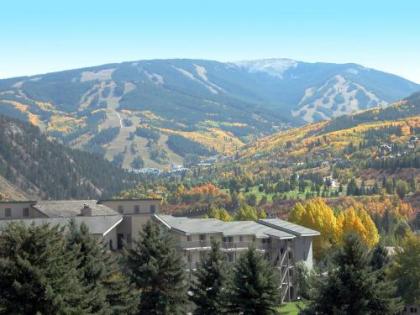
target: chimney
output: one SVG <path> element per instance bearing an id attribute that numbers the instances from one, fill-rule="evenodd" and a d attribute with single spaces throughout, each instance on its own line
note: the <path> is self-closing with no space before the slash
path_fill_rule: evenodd
<path id="1" fill-rule="evenodd" d="M 82 209 L 81 210 L 81 214 L 79 215 L 84 216 L 92 216 L 92 209 L 86 204 L 85 203 Z"/>

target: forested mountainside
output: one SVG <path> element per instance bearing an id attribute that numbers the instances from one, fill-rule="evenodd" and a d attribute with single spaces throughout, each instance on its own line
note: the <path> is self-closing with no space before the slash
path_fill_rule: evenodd
<path id="1" fill-rule="evenodd" d="M 191 172 L 181 177 L 165 178 L 157 178 L 154 183 L 140 184 L 134 189 L 123 192 L 119 195 L 128 197 L 148 195 L 148 191 L 163 192 L 163 196 L 168 200 L 168 211 L 202 215 L 207 212 L 209 203 L 229 208 L 235 208 L 234 204 L 245 202 L 252 206 L 259 205 L 271 214 L 279 213 L 297 201 L 317 197 L 331 198 L 333 204 L 335 199 L 348 196 L 373 197 L 380 204 L 385 196 L 397 195 L 415 209 L 420 209 L 420 112 L 420 101 L 419 94 L 415 94 L 384 109 L 372 109 L 357 114 L 311 124 L 276 134 L 259 140 L 242 148 L 233 156 L 210 166 L 193 168 Z M 389 208 L 393 207 L 394 201 L 389 200 Z"/>
<path id="2" fill-rule="evenodd" d="M 330 121 L 324 121 L 272 135 L 242 149 L 237 156 L 241 165 L 255 170 L 259 169 L 263 173 L 271 172 L 275 169 L 286 169 L 291 172 L 298 171 L 302 173 L 320 172 L 325 176 L 329 176 L 334 172 L 336 176 L 342 175 L 348 178 L 355 176 L 360 182 L 368 179 L 371 186 L 383 179 L 386 173 L 409 180 L 413 177 L 415 182 L 420 180 L 420 147 L 419 143 L 420 133 L 420 101 L 419 94 L 415 94 L 384 109 L 372 109 L 357 114 L 340 117 Z"/>
<path id="3" fill-rule="evenodd" d="M 180 60 L 155 60 L 120 63 L 34 76 L 0 80 L 0 113 L 31 122 L 49 135 L 73 147 L 95 152 L 126 168 L 162 167 L 217 153 L 230 154 L 257 137 L 295 126 L 377 106 L 384 106 L 420 89 L 419 85 L 396 76 L 353 64 L 305 63 L 287 59 L 272 59 L 231 63 L 224 63 L 213 61 L 184 59 Z"/>
<path id="4" fill-rule="evenodd" d="M 54 141 L 48 140 L 46 136 L 41 133 L 37 127 L 9 118 L 0 115 L 0 191 L 2 199 L 46 198 L 57 199 L 66 199 L 110 197 L 121 189 L 128 188 L 135 183 L 136 178 L 102 158 L 87 152 L 71 149 Z"/>

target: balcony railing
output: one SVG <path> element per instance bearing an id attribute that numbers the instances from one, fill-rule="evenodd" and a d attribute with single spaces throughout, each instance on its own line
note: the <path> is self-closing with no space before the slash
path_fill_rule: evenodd
<path id="1" fill-rule="evenodd" d="M 270 245 L 268 244 L 257 244 L 252 241 L 238 241 L 236 242 L 221 242 L 220 244 L 220 248 L 225 250 L 246 249 L 253 245 L 254 246 L 259 250 L 266 250 L 268 249 Z M 211 246 L 211 241 L 185 241 L 178 244 L 178 246 L 182 249 L 193 249 L 200 248 L 204 249 L 212 247 Z"/>

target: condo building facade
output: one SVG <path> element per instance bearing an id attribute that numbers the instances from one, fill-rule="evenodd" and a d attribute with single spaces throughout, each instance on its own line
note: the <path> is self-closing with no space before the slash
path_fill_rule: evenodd
<path id="1" fill-rule="evenodd" d="M 265 255 L 277 269 L 281 280 L 281 292 L 283 301 L 296 299 L 298 293 L 294 283 L 296 262 L 303 262 L 310 270 L 313 266 L 313 259 L 312 246 L 313 238 L 319 235 L 317 231 L 276 218 L 261 219 L 257 221 L 244 221 L 224 222 L 216 219 L 177 217 L 160 213 L 161 199 L 113 199 L 109 200 L 73 200 L 51 201 L 0 201 L 0 232 L 8 224 L 15 222 L 22 222 L 26 224 L 48 224 L 67 226 L 71 218 L 78 224 L 86 224 L 91 234 L 102 241 L 110 250 L 117 251 L 126 246 L 131 246 L 134 239 L 138 236 L 141 229 L 149 220 L 153 220 L 160 224 L 163 230 L 171 234 L 174 241 L 174 245 L 183 258 L 188 271 L 193 271 L 201 259 L 211 248 L 211 244 L 213 240 L 218 242 L 229 263 L 235 263 L 243 252 L 252 246 Z"/>

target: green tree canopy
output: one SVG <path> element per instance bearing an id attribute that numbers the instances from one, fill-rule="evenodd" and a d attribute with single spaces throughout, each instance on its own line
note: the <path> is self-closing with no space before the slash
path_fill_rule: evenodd
<path id="1" fill-rule="evenodd" d="M 311 294 L 311 301 L 308 307 L 301 313 L 306 315 L 313 314 L 341 314 L 356 315 L 377 314 L 390 315 L 397 314 L 401 309 L 401 304 L 398 299 L 394 298 L 395 294 L 395 289 L 391 282 L 389 282 L 382 278 L 381 274 L 371 268 L 371 255 L 367 248 L 356 234 L 348 234 L 345 238 L 342 248 L 339 249 L 333 259 L 333 265 L 329 270 L 327 276 L 321 276 L 315 284 Z"/>
<path id="2" fill-rule="evenodd" d="M 32 225 L 26 226 L 22 223 L 14 223 L 7 226 L 0 235 L 0 314 L 91 314 L 89 302 L 85 297 L 86 289 L 79 277 L 77 267 L 78 261 L 73 252 L 66 250 L 66 240 L 63 234 L 63 229 L 56 226 L 51 226 L 47 224 L 39 226 Z"/>
<path id="3" fill-rule="evenodd" d="M 280 277 L 273 267 L 262 255 L 257 252 L 255 248 L 250 248 L 240 257 L 234 268 L 234 272 L 229 295 L 229 308 L 234 313 L 240 313 L 246 315 L 260 315 L 277 314 L 277 310 L 280 304 Z"/>
<path id="4" fill-rule="evenodd" d="M 173 242 L 169 234 L 165 231 L 161 230 L 158 224 L 150 219 L 139 234 L 139 238 L 134 243 L 132 248 L 127 250 L 126 255 L 126 261 L 129 274 L 132 283 L 141 291 L 141 295 L 138 314 L 174 315 L 179 314 L 185 314 L 185 308 L 188 302 L 187 295 L 187 288 L 185 278 L 184 266 L 180 256 L 173 246 Z"/>
<path id="5" fill-rule="evenodd" d="M 191 287 L 192 294 L 191 299 L 194 303 L 196 307 L 194 314 L 207 314 L 211 315 L 222 314 L 226 311 L 226 302 L 225 297 L 227 281 L 227 267 L 223 253 L 221 252 L 219 243 L 213 241 L 210 253 L 200 262 L 194 275 L 195 279 Z"/>

